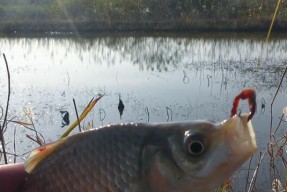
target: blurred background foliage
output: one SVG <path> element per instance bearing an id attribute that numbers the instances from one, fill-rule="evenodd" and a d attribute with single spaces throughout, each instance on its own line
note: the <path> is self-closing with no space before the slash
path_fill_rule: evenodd
<path id="1" fill-rule="evenodd" d="M 277 2 L 273 0 L 0 0 L 0 14 L 1 22 L 18 23 L 22 21 L 39 22 L 83 22 L 111 24 L 120 23 L 139 24 L 143 23 L 147 24 L 152 23 L 176 23 L 189 24 L 195 21 L 203 20 L 211 22 L 224 21 L 248 21 L 257 23 L 261 21 L 269 23 Z M 287 1 L 283 0 L 278 15 L 278 22 L 287 20 Z"/>

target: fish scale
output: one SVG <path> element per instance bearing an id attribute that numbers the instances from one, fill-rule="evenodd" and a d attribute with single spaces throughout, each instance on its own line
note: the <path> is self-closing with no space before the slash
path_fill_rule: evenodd
<path id="1" fill-rule="evenodd" d="M 257 147 L 254 132 L 251 124 L 248 120 L 248 115 L 232 117 L 220 123 L 215 123 L 204 121 L 177 122 L 153 124 L 136 124 L 114 125 L 88 131 L 71 136 L 35 150 L 26 162 L 25 167 L 29 174 L 22 192 L 202 192 L 208 192 L 212 190 L 230 176 L 255 152 Z"/>
<path id="2" fill-rule="evenodd" d="M 144 138 L 144 129 L 140 132 L 135 130 L 134 126 L 130 125 L 124 129 L 118 129 L 118 127 L 108 127 L 109 131 L 104 130 L 103 128 L 96 131 L 89 131 L 83 134 L 79 137 L 70 137 L 57 151 L 57 155 L 52 155 L 43 161 L 31 176 L 28 181 L 24 191 L 50 191 L 58 191 L 64 184 L 65 188 L 61 191 L 119 191 L 119 189 L 128 188 L 132 180 L 137 180 L 140 175 L 138 164 L 139 164 L 141 156 L 141 149 Z M 81 178 L 87 178 L 89 185 L 81 182 Z M 60 166 L 55 167 L 48 165 L 56 164 Z M 41 178 L 39 182 L 37 177 Z M 45 170 L 49 170 L 48 174 Z M 37 183 L 33 181 L 37 179 Z M 46 186 L 43 190 L 42 186 Z"/>

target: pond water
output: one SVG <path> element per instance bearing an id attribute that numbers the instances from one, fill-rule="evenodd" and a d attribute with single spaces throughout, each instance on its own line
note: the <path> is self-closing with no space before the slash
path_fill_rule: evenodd
<path id="1" fill-rule="evenodd" d="M 11 75 L 11 94 L 8 118 L 25 122 L 30 122 L 25 114 L 30 113 L 33 118 L 36 129 L 42 134 L 47 142 L 57 140 L 67 126 L 62 127 L 63 120 L 60 110 L 69 112 L 71 122 L 76 120 L 76 116 L 73 103 L 74 97 L 80 114 L 91 100 L 101 94 L 106 94 L 82 123 L 83 128 L 91 125 L 96 127 L 113 123 L 134 122 L 161 122 L 206 119 L 218 122 L 229 117 L 233 99 L 244 88 L 251 87 L 256 90 L 258 107 L 256 115 L 252 120 L 255 130 L 259 147 L 258 153 L 253 157 L 253 172 L 259 157 L 259 153 L 265 151 L 269 141 L 270 123 L 270 105 L 285 68 L 287 57 L 287 36 L 274 36 L 265 47 L 264 34 L 202 34 L 186 35 L 156 34 L 151 35 L 137 34 L 60 37 L 56 36 L 42 37 L 0 37 L 1 53 L 5 53 L 8 61 Z M 28 156 L 22 155 L 36 147 L 36 143 L 27 138 L 26 134 L 34 135 L 31 131 L 11 122 L 5 134 L 8 152 L 14 153 L 14 139 L 16 143 L 16 153 L 21 155 L 17 158 L 18 163 Z M 281 117 L 283 109 L 287 104 L 286 83 L 285 78 L 273 106 L 273 131 L 277 127 Z M 7 77 L 4 60 L 0 59 L 0 105 L 5 109 L 7 96 Z M 262 164 L 257 189 L 266 189 L 270 188 L 270 182 L 264 182 L 269 175 L 267 161 Z M 248 161 L 238 173 L 234 181 L 237 190 L 245 189 Z M 281 138 L 286 132 L 286 123 L 282 120 L 277 135 Z M 118 110 L 119 96 L 125 107 L 121 117 Z M 241 111 L 248 112 L 246 101 L 240 105 Z M 13 157 L 9 155 L 9 162 L 13 161 Z"/>

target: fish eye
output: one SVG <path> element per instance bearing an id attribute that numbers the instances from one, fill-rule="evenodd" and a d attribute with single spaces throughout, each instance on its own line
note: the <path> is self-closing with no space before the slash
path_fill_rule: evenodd
<path id="1" fill-rule="evenodd" d="M 184 141 L 185 147 L 188 153 L 193 156 L 197 156 L 200 155 L 205 152 L 206 148 L 205 146 L 205 142 L 203 138 L 203 135 L 196 133 L 189 133 L 185 135 L 185 137 Z"/>
<path id="2" fill-rule="evenodd" d="M 188 148 L 190 153 L 193 155 L 197 155 L 201 154 L 204 150 L 204 145 L 201 141 L 197 140 L 199 141 L 194 141 L 190 143 L 189 144 L 189 148 Z"/>

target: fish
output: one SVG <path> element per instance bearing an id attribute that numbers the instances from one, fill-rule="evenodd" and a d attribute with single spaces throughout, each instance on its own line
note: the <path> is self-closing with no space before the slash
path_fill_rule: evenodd
<path id="1" fill-rule="evenodd" d="M 41 147 L 32 152 L 29 158 L 25 163 L 25 168 L 28 173 L 22 192 L 49 192 L 53 191 L 62 192 L 166 192 L 205 192 L 212 191 L 228 178 L 233 175 L 236 170 L 256 152 L 257 146 L 254 130 L 248 114 L 235 115 L 219 123 L 202 120 L 160 123 L 134 123 L 109 125 L 79 133 L 59 140 L 55 142 Z"/>

